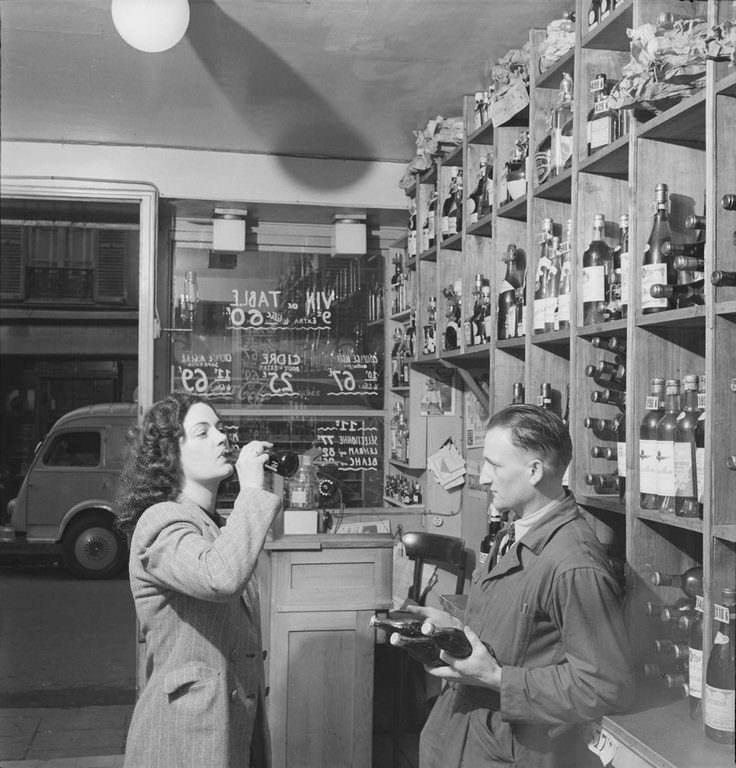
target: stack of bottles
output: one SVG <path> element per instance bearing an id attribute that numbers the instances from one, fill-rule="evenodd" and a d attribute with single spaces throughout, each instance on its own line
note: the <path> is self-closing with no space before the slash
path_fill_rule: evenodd
<path id="1" fill-rule="evenodd" d="M 711 646 L 706 657 L 703 647 L 704 602 L 703 597 L 703 572 L 701 566 L 694 566 L 679 574 L 666 574 L 658 571 L 652 572 L 651 583 L 658 587 L 672 587 L 680 590 L 680 597 L 672 603 L 647 603 L 646 612 L 658 622 L 659 636 L 653 643 L 654 656 L 644 666 L 644 677 L 661 679 L 666 687 L 680 691 L 687 696 L 690 719 L 697 721 L 703 720 L 705 735 L 716 742 L 734 744 L 735 668 L 734 664 L 736 637 L 736 589 L 730 587 L 722 588 L 719 599 L 713 606 L 714 622 Z"/>
<path id="2" fill-rule="evenodd" d="M 586 366 L 585 373 L 599 389 L 591 391 L 591 402 L 606 407 L 608 412 L 605 417 L 585 417 L 584 424 L 602 444 L 592 445 L 590 453 L 592 458 L 608 462 L 613 471 L 601 473 L 591 471 L 586 476 L 586 483 L 598 494 L 613 494 L 622 499 L 625 492 L 626 464 L 626 442 L 625 419 L 626 393 L 626 364 L 625 360 L 626 348 L 625 340 L 617 336 L 595 336 L 590 339 L 594 348 L 614 354 L 613 360 L 601 359 L 598 363 Z"/>
<path id="3" fill-rule="evenodd" d="M 422 494 L 420 484 L 415 480 L 413 481 L 405 475 L 392 473 L 387 475 L 385 479 L 385 487 L 384 494 L 386 498 L 394 503 L 406 506 L 413 505 L 420 505 L 422 502 Z"/>
<path id="4" fill-rule="evenodd" d="M 705 375 L 688 374 L 682 379 L 651 378 L 649 395 L 646 402 L 646 411 L 640 425 L 639 464 L 640 488 L 640 507 L 682 517 L 703 518 L 703 490 L 705 477 L 704 454 L 705 430 Z"/>

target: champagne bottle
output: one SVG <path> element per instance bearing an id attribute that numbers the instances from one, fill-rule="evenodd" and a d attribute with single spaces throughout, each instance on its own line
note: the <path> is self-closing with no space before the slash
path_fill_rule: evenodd
<path id="1" fill-rule="evenodd" d="M 701 719 L 702 707 L 703 650 L 703 595 L 697 595 L 692 619 L 688 629 L 688 646 L 689 650 L 688 669 L 688 684 L 689 714 L 691 719 L 699 721 Z"/>
<path id="2" fill-rule="evenodd" d="M 603 310 L 605 302 L 608 276 L 612 269 L 612 260 L 609 246 L 603 239 L 605 220 L 603 214 L 596 214 L 594 218 L 592 239 L 583 256 L 583 284 L 582 288 L 583 302 L 583 325 L 589 325 L 604 321 Z"/>
<path id="3" fill-rule="evenodd" d="M 705 267 L 705 263 L 704 258 L 691 255 L 677 255 L 673 261 L 673 266 L 676 271 L 687 271 L 692 272 L 697 271 L 702 272 Z"/>
<path id="4" fill-rule="evenodd" d="M 676 483 L 674 449 L 674 437 L 680 410 L 680 379 L 670 379 L 666 381 L 665 396 L 665 410 L 657 425 L 657 460 L 658 464 L 657 479 L 658 496 L 660 497 L 660 509 L 663 513 L 674 514 L 676 507 Z"/>
<path id="5" fill-rule="evenodd" d="M 679 672 L 686 671 L 687 667 L 682 660 L 671 660 L 667 661 L 660 661 L 656 663 L 644 663 L 642 666 L 642 674 L 645 679 L 660 679 L 664 678 L 665 674 L 673 672 L 675 673 Z"/>
<path id="6" fill-rule="evenodd" d="M 646 401 L 646 411 L 640 425 L 639 460 L 640 488 L 640 506 L 645 509 L 655 509 L 660 506 L 661 500 L 658 495 L 657 480 L 657 424 L 664 411 L 664 398 L 665 382 L 663 378 L 656 377 L 650 380 L 650 393 Z"/>
<path id="7" fill-rule="evenodd" d="M 547 304 L 547 280 L 546 276 L 551 264 L 549 253 L 552 245 L 553 220 L 549 218 L 544 218 L 542 230 L 539 241 L 540 247 L 540 252 L 536 273 L 533 311 L 534 325 L 534 333 L 542 333 L 545 329 L 545 320 Z"/>
<path id="8" fill-rule="evenodd" d="M 665 241 L 662 245 L 662 254 L 668 257 L 693 257 L 701 259 L 704 257 L 704 251 L 705 241 L 699 241 L 692 243 L 687 243 L 675 244 L 670 241 Z"/>
<path id="9" fill-rule="evenodd" d="M 668 210 L 668 188 L 666 184 L 656 184 L 656 211 L 652 227 L 645 250 L 641 275 L 641 300 L 642 312 L 646 314 L 665 310 L 671 308 L 667 297 L 656 298 L 652 295 L 650 289 L 654 284 L 674 285 L 676 281 L 676 275 L 672 265 L 672 261 L 663 251 L 664 244 L 671 241 L 671 233 Z"/>
<path id="10" fill-rule="evenodd" d="M 705 297 L 703 281 L 696 281 L 698 282 L 674 285 L 670 284 L 652 284 L 650 287 L 651 296 L 655 299 L 666 299 L 670 308 L 683 308 L 696 305 L 703 305 L 705 302 Z"/>
<path id="11" fill-rule="evenodd" d="M 675 515 L 683 517 L 699 517 L 701 511 L 698 502 L 696 442 L 696 431 L 700 414 L 698 407 L 698 375 L 686 375 L 683 379 L 682 411 L 678 416 L 674 434 L 675 507 Z"/>
<path id="12" fill-rule="evenodd" d="M 731 287 L 736 286 L 736 271 L 714 270 L 711 275 L 711 283 L 717 287 Z"/>
<path id="13" fill-rule="evenodd" d="M 694 600 L 697 596 L 703 594 L 703 570 L 701 566 L 694 566 L 679 574 L 670 574 L 658 571 L 654 571 L 651 575 L 651 583 L 655 586 L 667 586 L 681 589 L 684 594 Z"/>
<path id="14" fill-rule="evenodd" d="M 717 626 L 706 668 L 705 683 L 704 715 L 705 733 L 708 738 L 720 743 L 734 744 L 734 713 L 736 702 L 734 677 L 735 673 L 736 619 L 736 590 L 732 588 L 724 588 L 721 593 L 721 605 L 715 607 Z"/>

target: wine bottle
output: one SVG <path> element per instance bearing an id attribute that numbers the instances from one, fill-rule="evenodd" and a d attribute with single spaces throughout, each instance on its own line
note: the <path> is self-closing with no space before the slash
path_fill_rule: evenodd
<path id="1" fill-rule="evenodd" d="M 455 205 L 450 215 L 449 228 L 449 235 L 457 234 L 462 231 L 462 225 L 464 204 L 463 169 L 458 169 L 456 178 L 455 197 Z"/>
<path id="2" fill-rule="evenodd" d="M 587 19 L 588 25 L 588 29 L 590 30 L 596 27 L 600 20 L 600 10 L 601 0 L 591 0 L 588 9 Z"/>
<path id="3" fill-rule="evenodd" d="M 542 333 L 545 329 L 545 320 L 547 304 L 547 280 L 546 275 L 551 265 L 550 252 L 552 244 L 553 220 L 546 217 L 543 221 L 542 231 L 539 238 L 540 252 L 536 271 L 533 314 L 534 333 Z"/>
<path id="4" fill-rule="evenodd" d="M 604 321 L 603 310 L 606 298 L 607 280 L 612 268 L 612 261 L 610 248 L 603 238 L 605 219 L 603 214 L 596 214 L 594 218 L 592 239 L 583 256 L 583 285 L 582 289 L 583 303 L 583 324 L 588 325 Z"/>
<path id="5" fill-rule="evenodd" d="M 545 278 L 545 291 L 546 297 L 544 327 L 545 332 L 549 332 L 559 330 L 558 306 L 559 296 L 561 264 L 560 257 L 560 240 L 558 236 L 553 236 L 549 254 L 550 261 Z"/>
<path id="6" fill-rule="evenodd" d="M 571 275 L 572 221 L 568 219 L 565 236 L 565 240 L 560 245 L 559 251 L 560 263 L 560 270 L 559 285 L 557 301 L 557 322 L 559 329 L 567 329 L 570 325 L 570 309 Z"/>
<path id="7" fill-rule="evenodd" d="M 512 389 L 512 404 L 523 404 L 525 401 L 525 395 L 524 386 L 522 382 L 514 382 Z"/>
<path id="8" fill-rule="evenodd" d="M 699 414 L 695 430 L 695 476 L 697 500 L 697 517 L 703 518 L 704 505 L 705 461 L 706 389 L 706 377 L 704 373 L 701 373 L 698 378 L 698 393 L 697 398 Z"/>
<path id="9" fill-rule="evenodd" d="M 736 271 L 714 270 L 711 275 L 711 282 L 714 286 L 721 287 L 731 287 L 736 286 Z"/>
<path id="10" fill-rule="evenodd" d="M 736 590 L 732 588 L 723 588 L 721 594 L 721 605 L 715 606 L 717 627 L 706 669 L 705 680 L 704 721 L 706 736 L 716 742 L 730 744 L 734 744 L 734 714 L 736 702 L 735 683 L 736 609 Z"/>
<path id="11" fill-rule="evenodd" d="M 626 318 L 628 314 L 630 275 L 629 230 L 629 218 L 628 214 L 621 214 L 619 221 L 619 241 L 616 251 L 616 255 L 614 259 L 614 271 L 620 268 L 620 275 L 617 281 L 618 285 L 618 296 L 620 308 L 620 318 Z"/>
<path id="12" fill-rule="evenodd" d="M 681 617 L 690 615 L 694 609 L 694 600 L 688 596 L 683 596 L 672 604 L 663 606 L 660 611 L 659 617 L 662 623 L 678 623 Z"/>
<path id="13" fill-rule="evenodd" d="M 705 297 L 703 280 L 691 283 L 679 284 L 652 284 L 650 287 L 651 296 L 655 299 L 666 299 L 670 308 L 683 308 L 696 305 L 703 305 L 705 302 Z"/>
<path id="14" fill-rule="evenodd" d="M 657 451 L 656 442 L 658 422 L 664 412 L 664 398 L 665 382 L 663 378 L 656 377 L 650 380 L 650 393 L 646 400 L 646 411 L 640 425 L 639 460 L 640 488 L 640 506 L 645 509 L 655 509 L 659 507 L 661 501 L 658 495 L 657 482 Z"/>
<path id="15" fill-rule="evenodd" d="M 619 479 L 618 483 L 619 495 L 623 501 L 626 487 L 627 467 L 626 442 L 626 419 L 622 413 L 618 425 L 616 445 L 617 455 L 617 472 Z"/>
<path id="16" fill-rule="evenodd" d="M 571 165 L 573 150 L 573 80 L 569 73 L 563 73 L 555 106 L 552 113 L 551 152 L 551 173 L 553 177 L 560 174 Z"/>
<path id="17" fill-rule="evenodd" d="M 587 365 L 584 370 L 586 376 L 592 378 L 595 383 L 604 388 L 624 391 L 626 387 L 626 368 L 624 364 L 606 360 L 602 360 L 596 365 Z"/>
<path id="18" fill-rule="evenodd" d="M 657 425 L 657 487 L 660 500 L 660 511 L 669 514 L 674 514 L 676 506 L 676 484 L 674 450 L 674 437 L 680 410 L 680 379 L 667 379 L 665 390 L 665 410 Z"/>
<path id="19" fill-rule="evenodd" d="M 655 284 L 675 285 L 676 281 L 676 275 L 672 266 L 672 261 L 664 254 L 663 249 L 664 244 L 671 241 L 671 233 L 668 210 L 668 188 L 666 184 L 656 184 L 656 211 L 652 227 L 645 250 L 641 275 L 641 300 L 642 312 L 646 314 L 666 310 L 670 305 L 667 298 L 654 298 L 650 291 L 651 286 Z"/>
<path id="20" fill-rule="evenodd" d="M 502 340 L 515 338 L 517 334 L 519 321 L 518 316 L 518 293 L 524 281 L 524 268 L 520 266 L 522 253 L 513 242 L 507 246 L 505 254 L 502 259 L 506 265 L 506 272 L 498 300 L 498 338 Z"/>
<path id="21" fill-rule="evenodd" d="M 440 234 L 442 239 L 446 239 L 450 236 L 455 234 L 455 226 L 454 228 L 455 219 L 453 218 L 451 229 L 451 216 L 456 217 L 456 204 L 457 176 L 453 176 L 450 181 L 447 195 L 443 201 L 440 218 Z"/>
<path id="22" fill-rule="evenodd" d="M 689 650 L 688 669 L 688 682 L 689 714 L 691 719 L 700 721 L 702 710 L 703 646 L 703 595 L 697 595 L 691 622 L 688 629 L 688 646 Z"/>
<path id="23" fill-rule="evenodd" d="M 698 375 L 686 375 L 683 379 L 682 411 L 678 416 L 674 434 L 675 509 L 675 515 L 683 517 L 699 517 L 701 512 L 698 501 L 696 445 L 695 435 L 700 413 L 698 406 Z"/>
<path id="24" fill-rule="evenodd" d="M 619 356 L 624 356 L 626 352 L 626 340 L 616 336 L 605 337 L 599 336 L 595 336 L 590 339 L 592 345 L 596 348 L 609 351 Z"/>
<path id="25" fill-rule="evenodd" d="M 705 262 L 703 257 L 679 255 L 673 259 L 673 266 L 675 270 L 679 272 L 684 271 L 688 271 L 693 272 L 697 271 L 702 272 L 705 267 Z"/>
<path id="26" fill-rule="evenodd" d="M 543 382 L 540 386 L 540 393 L 537 398 L 537 405 L 544 409 L 548 410 L 552 410 L 552 387 L 550 382 Z"/>
<path id="27" fill-rule="evenodd" d="M 416 215 L 416 203 L 413 197 L 410 201 L 408 230 L 407 243 L 407 255 L 410 259 L 417 255 L 417 238 Z"/>
<path id="28" fill-rule="evenodd" d="M 656 653 L 664 659 L 672 660 L 687 659 L 689 656 L 688 644 L 674 641 L 668 638 L 664 639 L 656 639 L 654 642 L 654 649 Z"/>
<path id="29" fill-rule="evenodd" d="M 683 593 L 693 599 L 703 594 L 703 570 L 701 566 L 694 566 L 679 574 L 669 574 L 655 570 L 651 575 L 651 583 L 655 586 L 666 586 L 675 587 L 681 589 Z"/>
<path id="30" fill-rule="evenodd" d="M 656 663 L 644 663 L 642 666 L 642 673 L 644 678 L 649 679 L 653 679 L 664 678 L 664 675 L 671 672 L 677 673 L 688 670 L 684 660 L 663 660 Z"/>
<path id="31" fill-rule="evenodd" d="M 622 391 L 610 389 L 605 389 L 601 390 L 594 390 L 591 394 L 591 401 L 595 403 L 613 405 L 622 410 L 625 408 L 626 402 L 626 393 Z"/>
<path id="32" fill-rule="evenodd" d="M 620 425 L 624 418 L 621 413 L 612 419 L 585 417 L 584 422 L 585 429 L 590 429 L 597 438 L 604 441 L 618 443 L 618 435 Z"/>
<path id="33" fill-rule="evenodd" d="M 427 220 L 427 235 L 425 241 L 426 248 L 430 249 L 435 247 L 436 243 L 437 225 L 437 216 L 438 192 L 436 188 L 432 190 L 428 205 Z"/>
<path id="34" fill-rule="evenodd" d="M 487 175 L 487 160 L 485 156 L 482 156 L 479 163 L 479 174 L 477 183 L 473 191 L 468 197 L 466 208 L 468 223 L 476 223 L 483 214 L 483 209 L 485 202 L 488 198 L 486 188 L 488 176 Z"/>
<path id="35" fill-rule="evenodd" d="M 731 193 L 729 194 L 724 194 L 721 199 L 721 205 L 723 209 L 728 211 L 732 211 L 736 210 L 736 194 Z"/>
<path id="36" fill-rule="evenodd" d="M 603 495 L 616 495 L 623 496 L 623 490 L 620 477 L 615 473 L 603 474 L 587 473 L 585 479 L 586 484 L 592 486 L 595 493 Z"/>
<path id="37" fill-rule="evenodd" d="M 670 241 L 665 241 L 662 245 L 661 251 L 663 255 L 674 258 L 678 256 L 685 257 L 693 257 L 702 259 L 704 256 L 704 251 L 705 241 L 699 241 L 692 243 L 687 243 L 675 244 Z"/>
<path id="38" fill-rule="evenodd" d="M 617 458 L 617 449 L 605 446 L 596 445 L 591 448 L 591 454 L 592 458 L 615 461 Z"/>

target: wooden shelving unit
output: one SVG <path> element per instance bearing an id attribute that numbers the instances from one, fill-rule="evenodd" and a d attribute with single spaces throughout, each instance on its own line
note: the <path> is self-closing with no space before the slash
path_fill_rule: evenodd
<path id="1" fill-rule="evenodd" d="M 467 131 L 465 143 L 417 180 L 417 201 L 426 201 L 436 183 L 441 200 L 449 174 L 463 158 L 466 194 L 473 189 L 479 153 L 490 153 L 494 166 L 495 204 L 492 213 L 479 222 L 467 223 L 453 241 L 425 248 L 418 261 L 417 328 L 425 322 L 427 297 L 437 296 L 438 316 L 442 317 L 441 288 L 461 278 L 463 298 L 469 297 L 475 272 L 490 279 L 494 301 L 491 344 L 443 352 L 439 324 L 437 353 L 417 356 L 416 370 L 456 369 L 482 383 L 490 412 L 510 403 L 513 382 L 523 382 L 527 402 L 535 402 L 542 382 L 552 382 L 554 409 L 568 418 L 575 448 L 568 484 L 613 558 L 626 560 L 627 610 L 638 665 L 651 660 L 651 639 L 662 629 L 643 612 L 645 601 L 674 602 L 680 595 L 677 589 L 652 586 L 651 570 L 675 574 L 700 564 L 704 572 L 704 661 L 712 644 L 714 607 L 724 586 L 736 586 L 736 472 L 726 469 L 726 457 L 736 453 L 736 288 L 706 286 L 706 305 L 642 315 L 638 271 L 651 226 L 655 184 L 666 183 L 673 199 L 671 218 L 676 243 L 693 238 L 682 226 L 687 213 L 707 214 L 705 276 L 715 269 L 736 271 L 736 213 L 721 209 L 721 195 L 736 192 L 736 75 L 724 64 L 708 62 L 705 89 L 644 123 L 632 119 L 626 134 L 588 156 L 586 123 L 591 104 L 588 83 L 600 71 L 616 79 L 629 59 L 628 28 L 655 21 L 662 11 L 708 18 L 710 24 L 724 21 L 731 4 L 708 0 L 685 4 L 674 0 L 624 0 L 592 31 L 578 25 L 575 48 L 540 76 L 536 63 L 544 32 L 531 29 L 530 103 L 502 125 L 473 123 L 473 97 L 463 97 Z M 639 506 L 639 430 L 651 377 L 680 378 L 690 372 L 707 377 L 704 519 L 677 517 Z M 621 748 L 621 765 L 651 765 L 674 768 L 702 765 L 715 768 L 732 764 L 733 748 L 706 740 L 700 718 L 690 719 L 686 700 L 678 699 L 658 681 L 643 683 L 636 713 L 604 719 L 603 726 Z M 591 457 L 591 447 L 601 442 L 582 423 L 586 416 L 614 418 L 618 407 L 590 401 L 595 384 L 584 373 L 585 366 L 615 356 L 590 344 L 595 336 L 616 337 L 626 342 L 626 488 L 623 498 L 595 494 L 585 483 L 585 473 L 610 473 L 617 463 Z M 591 239 L 594 214 L 605 214 L 608 245 L 616 245 L 618 218 L 627 213 L 630 221 L 630 271 L 626 318 L 583 326 L 582 301 L 582 257 Z M 569 219 L 572 223 L 572 279 L 570 329 L 534 334 L 534 282 L 538 257 L 538 238 L 544 218 L 553 218 L 556 234 L 563 236 Z M 566 71 L 574 80 L 573 166 L 537 185 L 534 152 L 540 140 L 546 112 Z M 516 338 L 498 338 L 498 297 L 504 288 L 504 253 L 511 242 L 526 256 L 525 334 Z M 527 194 L 506 204 L 497 202 L 502 169 L 521 126 L 530 129 Z M 483 503 L 464 490 L 461 516 L 453 532 L 476 547 L 484 531 Z M 481 447 L 462 445 L 468 462 L 481 460 Z M 586 22 L 588 3 L 577 0 L 575 17 Z"/>

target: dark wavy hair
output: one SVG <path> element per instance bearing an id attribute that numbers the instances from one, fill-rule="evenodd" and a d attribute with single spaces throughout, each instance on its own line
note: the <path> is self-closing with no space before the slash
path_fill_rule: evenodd
<path id="1" fill-rule="evenodd" d="M 171 394 L 152 405 L 145 415 L 142 424 L 131 429 L 128 434 L 129 450 L 120 477 L 115 508 L 118 529 L 130 535 L 142 513 L 154 503 L 176 500 L 181 492 L 182 480 L 179 440 L 184 436 L 183 421 L 188 411 L 195 403 L 202 402 L 200 398 L 178 394 Z"/>

